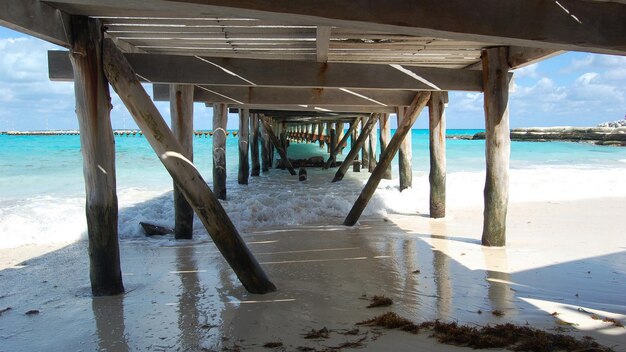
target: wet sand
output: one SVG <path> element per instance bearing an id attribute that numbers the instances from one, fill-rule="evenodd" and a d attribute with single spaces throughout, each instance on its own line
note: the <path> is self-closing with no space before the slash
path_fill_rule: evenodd
<path id="1" fill-rule="evenodd" d="M 120 244 L 126 294 L 114 297 L 91 298 L 89 288 L 86 242 L 79 242 L 27 260 L 24 266 L 3 258 L 0 280 L 0 308 L 12 307 L 0 315 L 0 351 L 135 351 L 179 351 L 264 350 L 267 342 L 282 342 L 282 350 L 293 351 L 304 345 L 318 350 L 360 340 L 364 351 L 399 350 L 455 351 L 461 348 L 441 345 L 424 333 L 418 335 L 359 327 L 358 335 L 342 335 L 361 321 L 391 310 L 416 322 L 435 319 L 481 325 L 511 322 L 581 337 L 588 335 L 618 351 L 626 351 L 626 329 L 591 317 L 608 317 L 626 324 L 626 240 L 621 220 L 626 212 L 626 198 L 609 198 L 589 200 L 511 204 L 508 215 L 508 247 L 492 249 L 480 247 L 482 208 L 452 208 L 446 219 L 432 220 L 422 215 L 390 215 L 382 219 L 364 219 L 355 229 L 339 225 L 343 219 L 329 219 L 337 225 L 311 225 L 257 230 L 246 235 L 247 242 L 279 290 L 269 295 L 248 295 L 211 243 L 180 243 L 174 246 L 157 246 L 147 241 L 124 241 Z M 384 295 L 393 299 L 393 306 L 369 309 L 362 296 Z M 330 339 L 304 339 L 305 332 L 325 327 L 330 330 Z M 39 314 L 25 315 L 28 310 L 38 310 Z M 496 309 L 504 314 L 498 317 L 492 314 Z"/>

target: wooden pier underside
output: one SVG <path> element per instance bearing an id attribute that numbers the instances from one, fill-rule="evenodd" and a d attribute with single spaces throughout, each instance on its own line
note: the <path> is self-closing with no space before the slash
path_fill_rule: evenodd
<path id="1" fill-rule="evenodd" d="M 0 24 L 73 50 L 81 34 L 71 29 L 79 18 L 97 24 L 110 49 L 97 59 L 112 63 L 110 55 L 115 52 L 117 65 L 129 63 L 121 72 L 107 67 L 109 78 L 119 94 L 120 81 L 129 82 L 136 95 L 121 97 L 161 158 L 171 152 L 186 154 L 177 141 L 189 140 L 172 134 L 140 89 L 139 81 L 154 84 L 154 100 L 170 101 L 172 88 L 185 84 L 188 105 L 191 100 L 213 106 L 220 112 L 220 131 L 225 133 L 227 110 L 236 109 L 242 111 L 241 123 L 250 128 L 250 143 L 240 141 L 241 162 L 248 163 L 248 147 L 253 165 L 240 168 L 239 182 L 246 185 L 249 168 L 251 177 L 260 175 L 258 134 L 263 138 L 263 171 L 267 171 L 275 148 L 287 164 L 286 133 L 299 140 L 330 145 L 331 126 L 351 122 L 350 136 L 361 120 L 362 127 L 334 181 L 341 180 L 363 146 L 376 147 L 376 127 L 380 114 L 401 114 L 400 131 L 391 138 L 376 167 L 375 150 L 368 156 L 371 175 L 362 196 L 345 222 L 354 225 L 381 178 L 389 176 L 388 164 L 401 147 L 401 190 L 410 186 L 410 147 L 400 139 L 409 132 L 418 111 L 429 103 L 431 111 L 431 145 L 432 217 L 445 216 L 445 143 L 437 143 L 445 134 L 442 96 L 453 90 L 486 92 L 485 106 L 488 166 L 483 245 L 504 245 L 508 188 L 508 104 L 509 71 L 552 56 L 566 50 L 626 55 L 626 2 L 622 0 L 500 1 L 430 0 L 415 2 L 400 0 L 350 1 L 348 5 L 332 0 L 299 1 L 183 0 L 128 1 L 124 0 L 3 0 L 0 4 Z M 217 214 L 229 221 L 219 203 L 192 165 L 190 156 L 184 163 L 163 162 L 176 181 L 177 186 L 217 241 L 234 249 L 231 253 L 244 253 L 248 264 L 230 262 L 239 275 L 251 269 L 253 276 L 241 279 L 254 292 L 267 292 L 273 288 L 231 225 L 224 234 L 209 219 Z M 48 56 L 51 80 L 75 80 L 79 87 L 90 81 L 72 66 L 68 51 L 51 51 Z M 100 153 L 89 138 L 97 138 L 103 151 L 112 149 L 107 123 L 99 136 L 81 135 L 84 153 Z M 86 172 L 88 192 L 109 192 L 108 210 L 116 212 L 114 182 L 93 183 Z M 105 251 L 118 255 L 116 233 L 111 229 Z M 336 142 L 342 131 L 334 131 L 331 154 L 335 155 L 347 139 Z M 219 197 L 226 198 L 225 171 L 220 177 Z M 383 115 L 384 144 L 387 140 L 388 115 Z M 90 240 L 97 240 L 103 236 L 90 228 Z M 255 276 L 261 278 L 263 289 L 254 289 Z M 199 203 L 208 199 L 213 206 L 208 211 Z M 198 199 L 189 184 L 202 191 Z M 92 155 L 85 155 L 85 164 L 91 164 Z M 117 71 L 134 77 L 113 76 Z M 112 291 L 121 290 L 121 278 Z M 86 54 L 74 50 L 73 58 Z M 87 210 L 88 219 L 98 215 Z"/>

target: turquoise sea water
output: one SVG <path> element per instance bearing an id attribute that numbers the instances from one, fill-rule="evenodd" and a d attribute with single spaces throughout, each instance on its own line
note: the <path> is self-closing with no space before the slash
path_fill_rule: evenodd
<path id="1" fill-rule="evenodd" d="M 85 236 L 84 205 L 84 186 L 79 136 L 18 136 L 0 135 L 0 247 L 80 238 Z M 349 188 L 331 186 L 329 174 L 335 171 L 309 170 L 309 184 L 299 184 L 283 172 L 277 171 L 250 181 L 257 183 L 257 187 L 247 188 L 237 185 L 238 139 L 231 134 L 227 139 L 227 184 L 233 198 L 237 201 L 224 204 L 239 226 L 254 227 L 276 217 L 275 212 L 285 214 L 292 211 L 285 223 L 302 223 L 346 212 L 367 173 L 346 175 L 353 180 Z M 626 172 L 626 148 L 597 146 L 591 144 L 558 142 L 512 142 L 511 147 L 511 169 L 521 193 L 533 192 L 538 185 L 576 173 L 578 178 L 570 178 L 560 195 L 573 187 L 589 189 L 588 195 L 596 191 L 595 186 L 602 183 L 608 185 L 603 192 L 607 196 L 624 191 L 622 179 Z M 120 216 L 120 236 L 138 236 L 138 222 L 144 219 L 171 219 L 171 179 L 143 136 L 116 136 L 115 140 L 117 184 L 120 207 L 125 209 Z M 484 170 L 484 141 L 447 139 L 447 175 L 451 183 L 461 184 L 462 189 L 455 192 L 459 196 L 470 179 L 477 185 L 485 177 L 478 174 Z M 428 130 L 412 130 L 412 152 L 414 176 L 421 182 L 426 178 L 429 166 Z M 206 181 L 211 185 L 212 141 L 210 137 L 194 137 L 194 162 Z M 290 158 L 303 158 L 316 155 L 327 156 L 326 152 L 315 144 L 293 143 L 288 151 Z M 400 209 L 415 202 L 408 199 L 400 201 L 395 199 L 397 191 L 387 192 L 387 204 L 374 205 L 381 209 L 393 204 Z M 471 135 L 481 130 L 447 130 L 448 135 Z M 291 191 L 303 194 L 308 199 L 301 200 L 291 192 L 292 198 L 284 198 Z M 393 173 L 397 176 L 397 162 L 393 163 Z M 480 189 L 471 198 L 480 198 Z"/>
<path id="2" fill-rule="evenodd" d="M 79 195 L 83 193 L 82 163 L 79 136 L 16 136 L 0 135 L 0 199 L 17 198 L 39 195 Z M 576 166 L 582 168 L 600 168 L 623 167 L 626 162 L 626 148 L 599 146 L 583 143 L 555 142 L 511 142 L 511 169 L 544 166 Z M 170 181 L 169 176 L 143 136 L 116 136 L 116 163 L 118 188 L 158 186 Z M 447 171 L 479 171 L 484 169 L 484 141 L 447 139 Z M 414 170 L 427 172 L 429 163 L 428 130 L 412 130 L 412 153 Z M 212 142 L 210 137 L 195 137 L 194 142 L 194 153 L 195 163 L 207 182 L 211 180 Z M 237 170 L 238 139 L 230 135 L 227 139 L 227 166 L 229 175 L 235 177 Z M 288 152 L 290 157 L 297 158 L 315 155 L 326 155 L 325 151 L 312 144 L 293 144 Z M 448 130 L 447 135 L 471 135 L 482 130 Z"/>

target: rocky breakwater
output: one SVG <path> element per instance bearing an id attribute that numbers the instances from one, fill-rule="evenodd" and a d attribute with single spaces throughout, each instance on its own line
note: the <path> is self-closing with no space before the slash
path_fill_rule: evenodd
<path id="1" fill-rule="evenodd" d="M 626 127 L 544 127 L 540 128 L 523 128 L 511 129 L 510 134 L 511 140 L 516 141 L 565 141 L 594 143 L 600 145 L 607 145 L 626 146 Z M 473 139 L 477 140 L 481 139 L 485 139 L 485 133 L 481 132 L 474 135 Z"/>

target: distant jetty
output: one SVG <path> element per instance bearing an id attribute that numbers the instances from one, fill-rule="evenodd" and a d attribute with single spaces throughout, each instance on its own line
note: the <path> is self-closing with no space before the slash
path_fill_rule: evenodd
<path id="1" fill-rule="evenodd" d="M 543 127 L 539 128 L 522 128 L 512 129 L 510 133 L 511 140 L 516 141 L 565 141 L 594 143 L 598 145 L 605 145 L 626 146 L 626 127 Z M 478 140 L 485 139 L 485 132 L 479 132 L 472 136 L 472 140 Z"/>
<path id="2" fill-rule="evenodd" d="M 78 135 L 81 133 L 77 130 L 47 130 L 45 131 L 0 131 L 0 135 L 23 136 L 49 136 L 72 135 Z M 113 133 L 117 136 L 142 136 L 143 132 L 140 130 L 114 130 Z M 194 131 L 194 136 L 199 137 L 209 137 L 213 135 L 213 131 Z M 226 132 L 226 135 L 230 135 L 237 136 L 239 131 L 233 131 L 231 132 Z"/>

